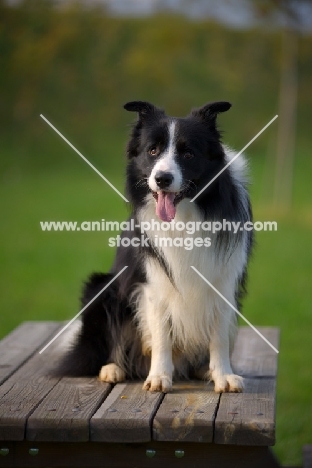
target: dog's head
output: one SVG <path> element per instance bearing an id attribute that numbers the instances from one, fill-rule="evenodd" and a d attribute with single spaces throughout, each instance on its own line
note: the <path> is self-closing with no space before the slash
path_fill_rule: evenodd
<path id="1" fill-rule="evenodd" d="M 128 171 L 128 192 L 131 198 L 138 201 L 143 199 L 150 191 L 156 200 L 156 214 L 164 221 L 171 221 L 175 216 L 177 204 L 185 197 L 192 198 L 211 180 L 224 165 L 224 153 L 216 123 L 217 115 L 228 110 L 232 105 L 227 102 L 213 102 L 193 111 L 185 118 L 176 118 L 167 116 L 164 112 L 148 102 L 135 101 L 125 104 L 124 108 L 129 111 L 138 112 L 138 119 L 133 129 L 131 137 L 127 147 L 127 153 L 130 160 Z"/>

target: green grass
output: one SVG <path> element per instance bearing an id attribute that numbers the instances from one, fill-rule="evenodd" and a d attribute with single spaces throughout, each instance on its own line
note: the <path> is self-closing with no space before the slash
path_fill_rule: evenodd
<path id="1" fill-rule="evenodd" d="M 2 316 L 0 331 L 2 335 L 24 319 L 60 319 L 69 318 L 76 312 L 82 282 L 90 272 L 108 270 L 114 253 L 108 246 L 106 233 L 98 232 L 41 232 L 39 221 L 50 220 L 100 220 L 104 218 L 108 220 L 122 220 L 126 214 L 125 204 L 95 173 L 89 174 L 87 167 L 73 173 L 46 173 L 25 176 L 17 180 L 8 179 L 1 187 L 1 199 L 11 201 L 4 206 L 1 235 L 4 248 L 0 255 L 2 267 L 2 301 L 6 312 Z M 123 190 L 119 179 L 115 182 Z"/>
<path id="2" fill-rule="evenodd" d="M 277 233 L 258 233 L 257 238 L 258 244 L 249 270 L 249 294 L 245 302 L 244 313 L 254 325 L 275 326 L 280 328 L 281 334 L 278 375 L 277 408 L 277 442 L 275 450 L 279 458 L 284 464 L 297 465 L 301 462 L 301 453 L 302 445 L 310 443 L 312 434 L 311 417 L 311 392 L 312 378 L 310 370 L 310 364 L 312 355 L 310 342 L 312 325 L 311 304 L 308 293 L 311 281 L 311 265 L 312 255 L 308 248 L 311 237 L 311 224 L 307 225 L 304 221 L 294 218 L 279 220 Z"/>
<path id="3" fill-rule="evenodd" d="M 36 169 L 36 157 L 30 165 L 31 171 L 25 165 L 18 169 L 13 163 L 6 168 L 0 188 L 2 204 L 1 241 L 2 249 L 0 255 L 2 268 L 1 283 L 2 312 L 1 316 L 0 335 L 4 335 L 24 320 L 57 320 L 73 318 L 79 307 L 79 297 L 82 282 L 91 271 L 108 271 L 115 253 L 107 244 L 108 234 L 97 232 L 41 232 L 39 222 L 45 220 L 124 220 L 127 213 L 126 204 L 90 169 L 62 146 L 57 146 L 57 151 L 62 151 L 66 162 L 55 164 L 41 162 Z M 312 441 L 311 408 L 312 374 L 309 370 L 312 356 L 311 337 L 312 319 L 310 298 L 312 254 L 310 246 L 312 221 L 307 200 L 311 170 L 311 160 L 302 156 L 296 166 L 295 202 L 299 208 L 287 213 L 277 212 L 263 202 L 265 166 L 262 160 L 255 157 L 251 164 L 254 182 L 252 195 L 256 220 L 278 220 L 278 232 L 262 232 L 257 234 L 257 245 L 250 265 L 249 284 L 249 294 L 244 303 L 244 313 L 254 325 L 276 326 L 281 329 L 279 364 L 277 410 L 277 442 L 275 450 L 280 460 L 285 464 L 301 464 L 301 446 Z M 115 170 L 104 162 L 99 168 L 123 192 L 123 178 L 121 168 Z M 121 146 L 120 142 L 109 153 L 115 155 Z M 12 160 L 13 153 L 11 149 L 4 159 Z"/>

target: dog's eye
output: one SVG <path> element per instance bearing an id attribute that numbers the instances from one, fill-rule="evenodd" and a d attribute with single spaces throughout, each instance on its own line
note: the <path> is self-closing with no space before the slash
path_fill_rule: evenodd
<path id="1" fill-rule="evenodd" d="M 192 153 L 188 151 L 185 153 L 184 154 L 184 158 L 187 159 L 192 159 L 194 157 L 193 153 Z"/>
<path id="2" fill-rule="evenodd" d="M 158 148 L 155 146 L 151 147 L 149 150 L 149 154 L 153 156 L 157 156 L 158 154 Z"/>

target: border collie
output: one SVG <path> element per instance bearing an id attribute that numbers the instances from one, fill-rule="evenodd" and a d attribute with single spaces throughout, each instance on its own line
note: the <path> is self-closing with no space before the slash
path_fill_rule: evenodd
<path id="1" fill-rule="evenodd" d="M 128 164 L 127 169 L 126 192 L 132 207 L 130 219 L 134 220 L 135 230 L 122 232 L 121 238 L 141 238 L 140 225 L 149 221 L 152 227 L 144 233 L 146 242 L 139 246 L 119 246 L 113 266 L 108 274 L 94 273 L 85 284 L 82 301 L 83 307 L 127 264 L 127 269 L 86 309 L 82 317 L 82 325 L 74 343 L 60 364 L 59 374 L 75 376 L 99 375 L 100 380 L 113 383 L 135 378 L 144 378 L 144 390 L 167 392 L 171 390 L 173 378 L 198 378 L 213 380 L 216 392 L 242 392 L 244 379 L 232 372 L 230 360 L 237 328 L 237 315 L 228 305 L 190 266 L 195 267 L 235 308 L 240 308 L 240 301 L 245 291 L 246 269 L 252 245 L 252 232 L 241 228 L 235 233 L 231 230 L 210 232 L 207 244 L 207 231 L 203 229 L 204 222 L 225 221 L 243 224 L 253 219 L 247 190 L 246 163 L 241 155 L 217 177 L 192 203 L 191 200 L 222 170 L 235 154 L 222 144 L 216 121 L 218 113 L 227 111 L 232 105 L 227 102 L 213 102 L 193 111 L 185 118 L 168 117 L 162 110 L 147 102 L 136 101 L 127 103 L 123 108 L 138 113 L 127 147 Z M 177 227 L 190 222 L 198 228 L 191 237 L 199 237 L 202 242 L 194 242 L 193 248 L 182 248 L 188 234 Z M 168 239 L 180 239 L 181 243 L 158 243 L 160 237 Z"/>

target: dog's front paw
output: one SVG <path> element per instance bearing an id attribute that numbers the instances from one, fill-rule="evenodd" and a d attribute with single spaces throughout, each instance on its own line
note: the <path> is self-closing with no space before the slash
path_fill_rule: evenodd
<path id="1" fill-rule="evenodd" d="M 212 376 L 215 385 L 214 389 L 216 393 L 225 392 L 233 392 L 238 393 L 243 392 L 244 388 L 244 379 L 240 376 L 233 374 L 225 374 L 223 375 L 215 376 L 217 377 Z"/>
<path id="2" fill-rule="evenodd" d="M 161 375 L 149 375 L 144 383 L 143 388 L 144 390 L 148 390 L 152 392 L 160 392 L 167 393 L 171 391 L 172 389 L 172 378 L 167 375 L 163 374 Z"/>
<path id="3" fill-rule="evenodd" d="M 99 379 L 102 381 L 110 383 L 115 383 L 124 381 L 126 377 L 125 372 L 118 366 L 114 363 L 113 363 L 105 365 L 101 369 L 99 375 Z"/>

